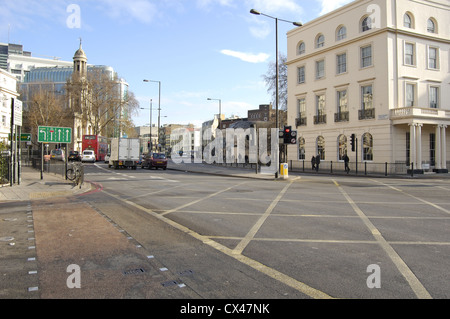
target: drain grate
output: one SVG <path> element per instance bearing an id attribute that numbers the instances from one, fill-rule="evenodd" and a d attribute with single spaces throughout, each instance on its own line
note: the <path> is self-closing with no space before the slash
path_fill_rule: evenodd
<path id="1" fill-rule="evenodd" d="M 142 268 L 138 268 L 138 269 L 127 270 L 122 273 L 125 275 L 136 275 L 141 274 L 146 272 L 146 270 Z"/>
<path id="2" fill-rule="evenodd" d="M 181 276 L 192 276 L 194 274 L 193 270 L 184 270 L 186 271 L 179 272 L 178 275 Z"/>
<path id="3" fill-rule="evenodd" d="M 176 281 L 166 281 L 168 282 L 163 282 L 162 285 L 164 287 L 169 287 L 174 286 L 180 284 Z"/>

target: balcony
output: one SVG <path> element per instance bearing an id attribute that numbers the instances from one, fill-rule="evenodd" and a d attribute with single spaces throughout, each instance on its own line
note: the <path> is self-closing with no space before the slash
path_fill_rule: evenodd
<path id="1" fill-rule="evenodd" d="M 297 127 L 302 126 L 306 126 L 307 124 L 307 118 L 305 117 L 299 117 L 301 118 L 296 118 L 296 125 Z"/>
<path id="2" fill-rule="evenodd" d="M 390 120 L 416 119 L 420 118 L 425 119 L 439 119 L 450 120 L 450 110 L 445 110 L 433 108 L 406 107 L 404 108 L 396 108 L 390 110 Z"/>
<path id="3" fill-rule="evenodd" d="M 359 110 L 359 120 L 371 119 L 375 119 L 375 108 L 371 108 L 369 109 Z"/>
<path id="4" fill-rule="evenodd" d="M 327 122 L 327 118 L 326 114 L 320 114 L 322 115 L 318 115 L 314 116 L 314 124 L 326 124 Z"/>
<path id="5" fill-rule="evenodd" d="M 348 122 L 349 120 L 349 112 L 338 112 L 340 113 L 335 113 L 335 122 Z"/>

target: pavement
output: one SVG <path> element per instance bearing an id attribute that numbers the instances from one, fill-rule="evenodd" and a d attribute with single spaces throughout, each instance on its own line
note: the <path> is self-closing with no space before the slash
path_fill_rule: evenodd
<path id="1" fill-rule="evenodd" d="M 66 180 L 61 175 L 49 174 L 45 173 L 42 180 L 40 172 L 30 167 L 29 167 L 23 167 L 21 172 L 20 185 L 17 180 L 16 182 L 11 188 L 10 184 L 0 185 L 0 203 L 3 202 L 24 201 L 64 197 L 82 194 L 91 191 L 94 186 L 87 182 L 82 184 L 81 187 L 74 185 L 73 182 Z"/>

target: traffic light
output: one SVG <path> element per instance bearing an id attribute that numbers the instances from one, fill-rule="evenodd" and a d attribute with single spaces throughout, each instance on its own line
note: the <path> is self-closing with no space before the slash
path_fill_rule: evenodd
<path id="1" fill-rule="evenodd" d="M 297 131 L 292 131 L 292 127 L 290 126 L 285 126 L 283 133 L 283 136 L 284 144 L 296 144 L 297 142 Z"/>
<path id="2" fill-rule="evenodd" d="M 356 144 L 356 136 L 357 135 L 353 134 L 351 136 L 351 148 L 352 152 L 355 152 Z"/>

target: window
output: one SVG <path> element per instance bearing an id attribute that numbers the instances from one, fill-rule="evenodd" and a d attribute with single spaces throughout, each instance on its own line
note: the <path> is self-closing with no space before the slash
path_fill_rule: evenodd
<path id="1" fill-rule="evenodd" d="M 363 110 L 372 109 L 373 107 L 373 102 L 372 85 L 367 85 L 369 86 L 364 86 L 360 89 L 362 89 L 362 100 L 361 109 Z"/>
<path id="2" fill-rule="evenodd" d="M 319 136 L 317 139 L 317 154 L 321 156 L 320 157 L 321 160 L 325 160 L 325 140 L 323 136 Z"/>
<path id="3" fill-rule="evenodd" d="M 411 43 L 405 43 L 405 52 L 404 63 L 407 65 L 415 65 L 415 45 Z"/>
<path id="4" fill-rule="evenodd" d="M 436 136 L 434 133 L 430 133 L 430 164 L 431 166 L 435 166 L 435 162 L 436 156 L 435 158 L 436 152 Z"/>
<path id="5" fill-rule="evenodd" d="M 316 62 L 316 79 L 320 79 L 324 77 L 325 75 L 325 61 L 323 60 Z"/>
<path id="6" fill-rule="evenodd" d="M 338 160 L 340 161 L 344 161 L 344 157 L 347 153 L 347 138 L 346 136 L 342 134 L 343 135 L 339 135 L 338 140 L 338 145 L 339 149 Z"/>
<path id="7" fill-rule="evenodd" d="M 428 68 L 431 69 L 437 69 L 439 68 L 438 57 L 439 53 L 438 52 L 438 48 L 433 47 L 429 47 L 428 52 Z"/>
<path id="8" fill-rule="evenodd" d="M 415 106 L 415 102 L 416 86 L 415 84 L 407 83 L 406 86 L 406 100 L 405 105 L 406 107 L 410 107 Z"/>
<path id="9" fill-rule="evenodd" d="M 298 99 L 298 112 L 299 118 L 303 118 L 306 117 L 306 99 L 304 98 L 300 98 L 302 99 Z"/>
<path id="10" fill-rule="evenodd" d="M 362 20 L 361 27 L 362 32 L 364 32 L 370 30 L 372 27 L 372 22 L 370 17 L 368 17 L 370 16 L 366 17 Z"/>
<path id="11" fill-rule="evenodd" d="M 303 66 L 298 68 L 298 84 L 306 83 L 305 82 L 305 66 Z"/>
<path id="12" fill-rule="evenodd" d="M 411 15 L 409 13 L 405 13 L 404 18 L 404 27 L 409 28 L 413 28 Z"/>
<path id="13" fill-rule="evenodd" d="M 431 18 L 427 21 L 427 31 L 430 33 L 436 33 L 436 25 L 435 21 Z"/>
<path id="14" fill-rule="evenodd" d="M 305 47 L 305 43 L 303 42 L 301 42 L 298 47 L 298 55 L 300 55 L 304 54 L 306 49 Z"/>
<path id="15" fill-rule="evenodd" d="M 363 47 L 361 49 L 361 68 L 372 66 L 372 47 L 370 44 L 369 46 Z"/>
<path id="16" fill-rule="evenodd" d="M 340 26 L 342 27 L 338 28 L 337 34 L 336 38 L 338 42 L 339 41 L 342 40 L 346 38 L 346 27 L 344 26 Z"/>
<path id="17" fill-rule="evenodd" d="M 347 114 L 347 121 L 348 119 L 348 97 L 347 90 L 337 91 L 337 106 L 338 106 L 337 110 L 338 114 Z"/>
<path id="18" fill-rule="evenodd" d="M 363 136 L 363 161 L 373 161 L 373 138 L 371 134 L 369 133 L 365 133 Z"/>
<path id="19" fill-rule="evenodd" d="M 430 86 L 429 91 L 429 107 L 432 108 L 439 108 L 439 88 L 434 86 Z"/>
<path id="20" fill-rule="evenodd" d="M 324 47 L 325 42 L 325 38 L 324 35 L 320 34 L 319 34 L 316 39 L 316 48 Z"/>
<path id="21" fill-rule="evenodd" d="M 301 137 L 300 139 L 299 137 L 299 160 L 304 160 L 306 159 L 305 148 L 305 139 Z"/>
<path id="22" fill-rule="evenodd" d="M 316 96 L 316 105 L 317 115 L 320 115 L 318 116 L 325 114 L 325 94 L 321 94 Z"/>
<path id="23" fill-rule="evenodd" d="M 324 124 L 327 122 L 326 119 L 326 105 L 325 94 L 319 94 L 321 95 L 316 95 L 316 115 L 314 118 L 314 124 Z"/>
<path id="24" fill-rule="evenodd" d="M 342 53 L 344 54 L 337 55 L 337 74 L 341 74 L 347 72 L 347 64 L 346 53 Z"/>

